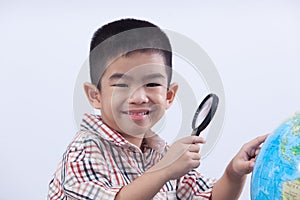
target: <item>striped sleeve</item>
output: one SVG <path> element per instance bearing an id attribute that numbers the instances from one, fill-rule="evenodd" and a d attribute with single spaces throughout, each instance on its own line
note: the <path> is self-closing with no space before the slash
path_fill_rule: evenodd
<path id="1" fill-rule="evenodd" d="M 206 200 L 210 199 L 212 191 L 213 186 L 216 182 L 216 179 L 205 178 L 203 175 L 198 172 L 194 170 L 191 171 L 181 178 L 179 185 L 178 184 L 177 195 L 178 199 L 185 200 L 195 199 L 200 200 Z"/>

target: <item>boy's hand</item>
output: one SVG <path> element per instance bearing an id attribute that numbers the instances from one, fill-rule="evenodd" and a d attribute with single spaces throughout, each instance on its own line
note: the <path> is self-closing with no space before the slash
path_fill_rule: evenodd
<path id="1" fill-rule="evenodd" d="M 178 140 L 172 144 L 166 154 L 158 164 L 153 167 L 150 171 L 159 170 L 163 170 L 167 180 L 176 179 L 180 178 L 181 177 L 191 170 L 196 168 L 199 167 L 200 163 L 200 153 L 199 155 L 200 148 L 199 144 L 201 143 L 205 143 L 204 139 L 198 136 L 189 136 Z"/>
<path id="2" fill-rule="evenodd" d="M 255 162 L 257 156 L 260 150 L 260 145 L 265 141 L 269 134 L 265 134 L 267 135 L 260 136 L 243 145 L 243 146 L 236 156 L 235 156 L 231 162 L 228 167 L 229 169 L 229 173 L 230 173 L 239 177 L 241 177 L 246 174 L 249 174 L 253 169 Z"/>
<path id="3" fill-rule="evenodd" d="M 256 157 L 260 150 L 260 145 L 267 139 L 268 134 L 259 137 L 243 145 L 241 149 L 228 165 L 224 174 L 217 182 L 213 188 L 211 200 L 220 200 L 218 199 L 227 200 L 238 200 L 241 193 L 245 183 L 246 179 L 248 173 L 252 172 L 255 163 Z"/>

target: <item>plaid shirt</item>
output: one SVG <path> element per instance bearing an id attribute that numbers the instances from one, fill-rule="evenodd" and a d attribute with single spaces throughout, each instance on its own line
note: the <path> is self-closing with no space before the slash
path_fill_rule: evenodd
<path id="1" fill-rule="evenodd" d="M 127 185 L 140 176 L 159 161 L 167 151 L 168 147 L 164 141 L 156 135 L 159 140 L 152 142 L 145 139 L 141 149 L 130 143 L 118 133 L 107 126 L 101 121 L 101 117 L 97 115 L 89 115 L 85 114 L 80 130 L 76 135 L 64 154 L 62 160 L 49 185 L 48 199 L 55 200 L 90 199 L 98 199 L 109 200 L 113 199 L 123 186 Z M 167 181 L 153 199 L 209 199 L 215 180 L 204 178 L 199 172 L 192 170 L 180 179 L 180 183 L 176 186 L 176 180 Z"/>

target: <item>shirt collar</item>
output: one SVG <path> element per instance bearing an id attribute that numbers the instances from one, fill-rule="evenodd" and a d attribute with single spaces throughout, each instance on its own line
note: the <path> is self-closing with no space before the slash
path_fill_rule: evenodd
<path id="1" fill-rule="evenodd" d="M 104 124 L 100 115 L 90 114 L 84 114 L 84 116 L 81 124 L 80 127 L 81 130 L 87 130 L 92 131 L 97 133 L 103 138 L 110 141 L 115 143 L 116 145 L 121 146 L 127 145 L 129 142 L 121 135 L 116 131 L 107 126 L 105 123 Z"/>
<path id="2" fill-rule="evenodd" d="M 100 115 L 92 114 L 84 114 L 84 116 L 81 124 L 80 127 L 81 130 L 86 130 L 95 132 L 101 136 L 101 137 L 114 143 L 119 146 L 134 146 L 129 142 L 119 133 L 108 126 L 103 122 L 101 117 Z M 165 150 L 166 144 L 165 140 L 164 140 L 156 134 L 154 132 L 150 131 L 145 137 L 142 144 L 142 149 L 146 148 L 150 148 L 159 152 L 159 153 L 163 153 Z"/>

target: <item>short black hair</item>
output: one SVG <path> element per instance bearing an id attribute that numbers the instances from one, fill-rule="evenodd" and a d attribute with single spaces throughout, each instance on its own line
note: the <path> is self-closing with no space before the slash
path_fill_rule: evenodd
<path id="1" fill-rule="evenodd" d="M 163 57 L 166 67 L 168 78 L 168 85 L 170 84 L 172 75 L 172 51 L 169 39 L 165 33 L 157 26 L 147 21 L 129 18 L 118 20 L 107 24 L 98 29 L 94 34 L 91 41 L 89 58 L 91 82 L 100 89 L 101 87 L 100 81 L 107 66 L 114 60 L 122 56 L 130 55 L 131 53 L 142 52 L 158 53 Z"/>

